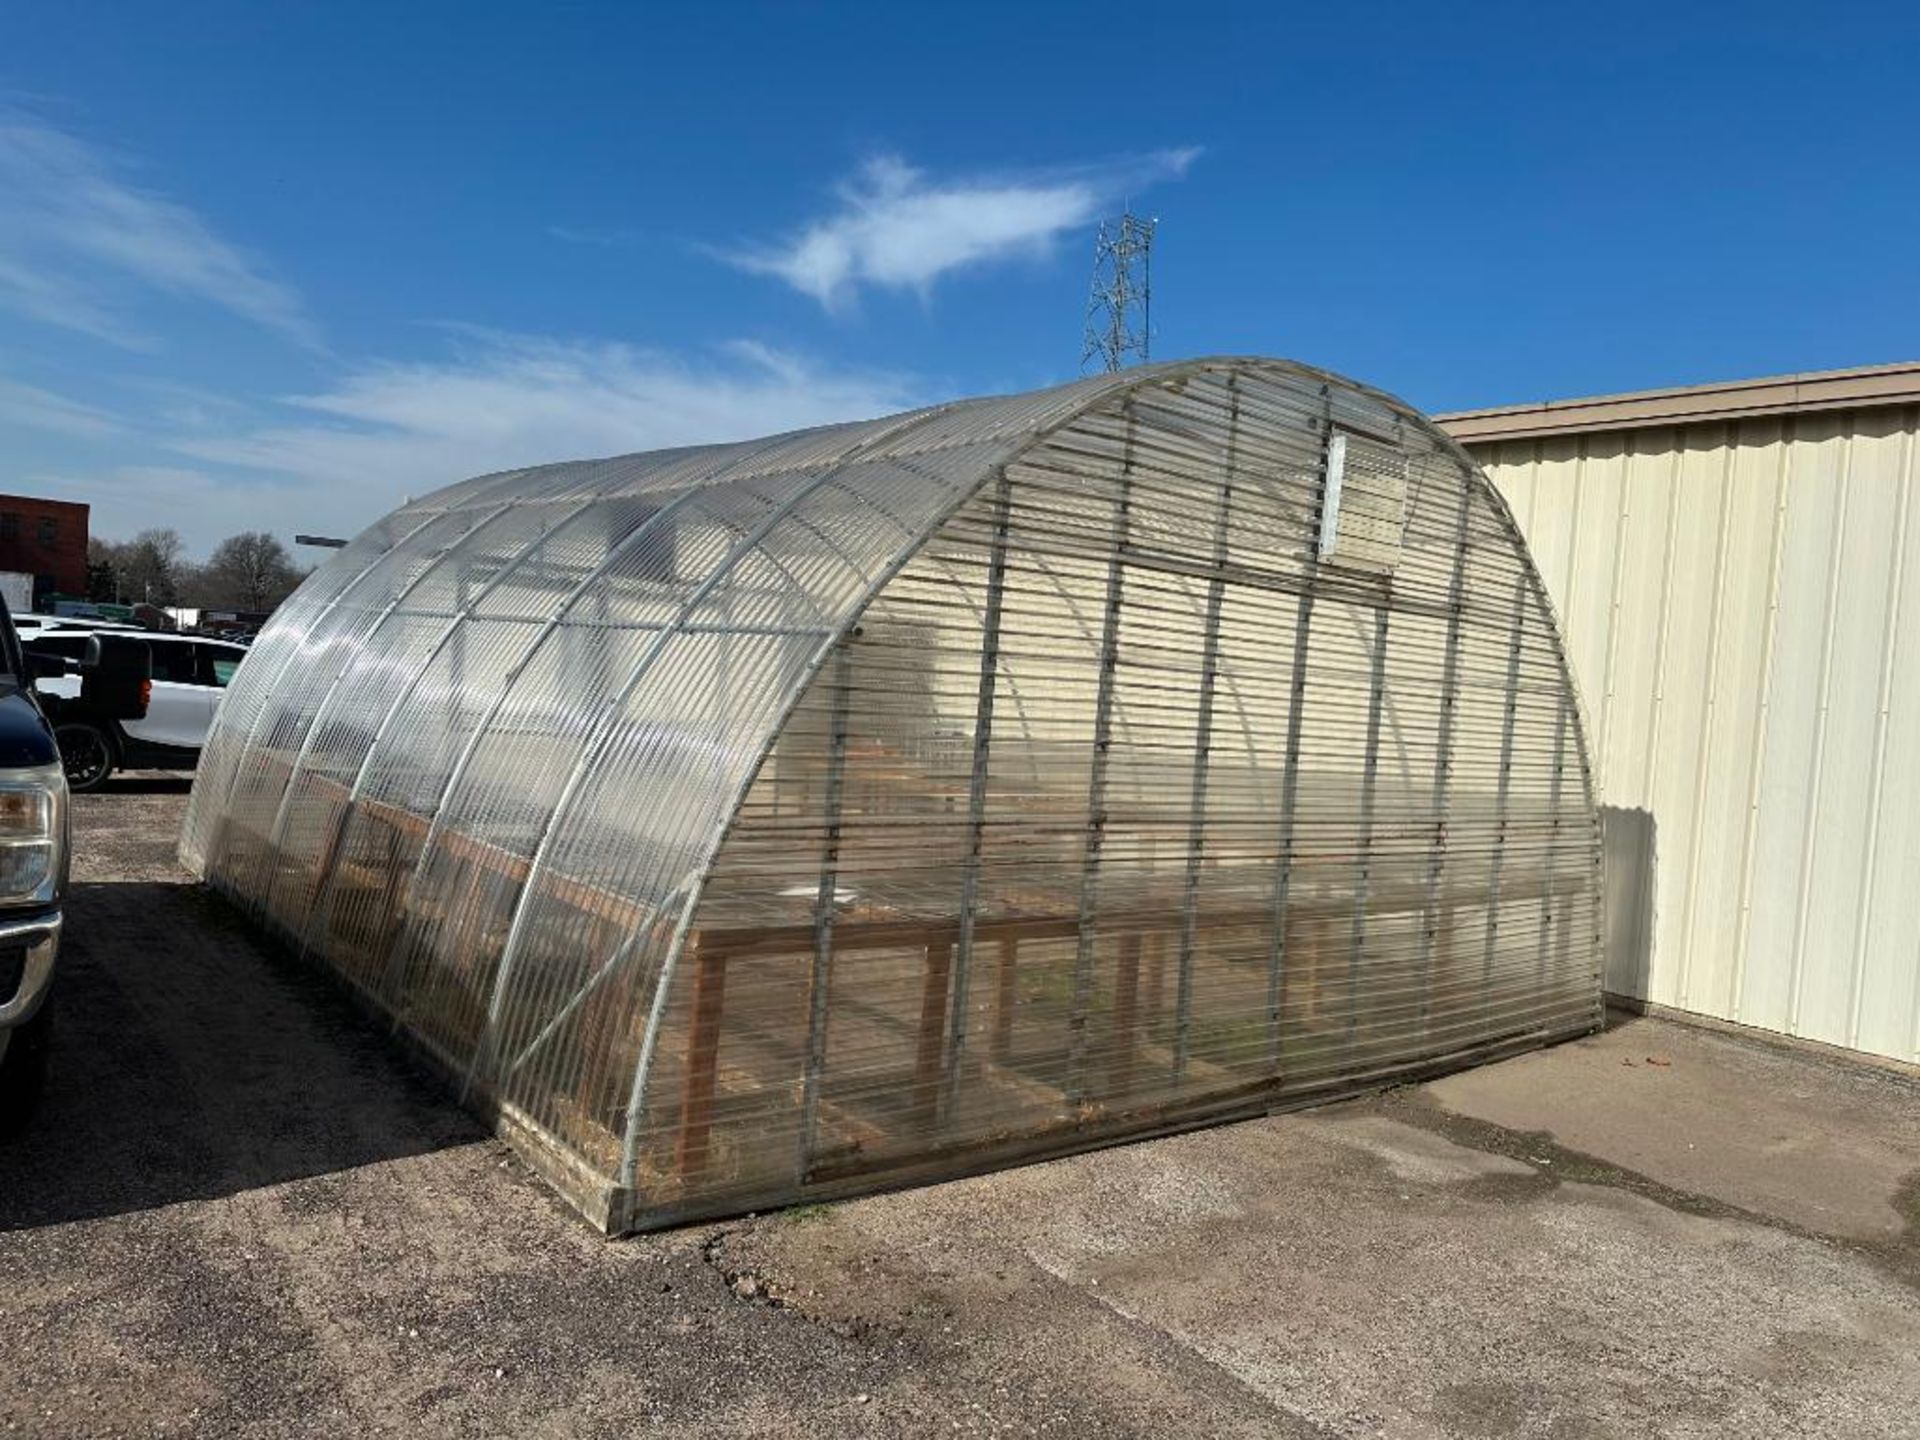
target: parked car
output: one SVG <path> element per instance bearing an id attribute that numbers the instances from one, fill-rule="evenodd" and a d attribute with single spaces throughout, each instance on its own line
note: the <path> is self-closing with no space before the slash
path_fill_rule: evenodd
<path id="1" fill-rule="evenodd" d="M 35 682 L 71 682 L 72 704 L 118 723 L 137 724 L 145 713 L 151 661 L 144 639 L 115 633 L 86 637 L 78 657 L 26 655 L 4 603 L 0 600 L 0 1136 L 22 1129 L 43 1087 L 52 1013 L 50 996 L 63 922 L 63 904 L 69 865 L 68 787 L 49 709 L 58 710 L 69 701 L 40 697 Z"/>
<path id="2" fill-rule="evenodd" d="M 93 627 L 48 626 L 22 637 L 27 651 L 71 661 L 82 657 L 90 639 L 98 636 L 135 634 L 148 646 L 152 657 L 152 701 L 142 719 L 117 719 L 97 712 L 80 698 L 81 680 L 73 673 L 41 679 L 39 693 L 58 702 L 50 707 L 69 788 L 78 794 L 99 789 L 117 768 L 192 769 L 197 762 L 222 694 L 247 652 L 244 647 L 215 639 L 158 632 L 131 632 Z"/>

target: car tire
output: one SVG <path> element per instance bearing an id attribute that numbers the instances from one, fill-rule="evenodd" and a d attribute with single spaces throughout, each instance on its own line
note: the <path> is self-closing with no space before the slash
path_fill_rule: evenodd
<path id="1" fill-rule="evenodd" d="M 52 996 L 47 995 L 32 1019 L 6 1034 L 4 1052 L 0 1052 L 0 1140 L 21 1134 L 29 1123 L 44 1090 L 52 1024 Z"/>
<path id="2" fill-rule="evenodd" d="M 116 759 L 112 738 L 103 726 L 89 720 L 65 720 L 55 726 L 55 737 L 59 746 L 69 790 L 75 793 L 86 793 L 99 790 L 114 771 Z"/>

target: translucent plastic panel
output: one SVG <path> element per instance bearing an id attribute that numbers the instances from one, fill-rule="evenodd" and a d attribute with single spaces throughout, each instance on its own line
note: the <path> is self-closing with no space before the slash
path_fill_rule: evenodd
<path id="1" fill-rule="evenodd" d="M 306 634 L 327 615 L 328 610 L 399 542 L 418 531 L 433 516 L 407 508 L 378 522 L 319 567 L 275 613 L 275 623 L 269 625 L 250 649 L 251 668 L 243 671 L 243 680 L 225 692 L 197 765 L 194 799 L 182 836 L 182 857 L 197 867 L 204 867 L 212 836 L 224 825 L 226 800 L 254 729 L 275 694 L 272 685 L 255 678 L 268 674 L 276 682 L 303 644 Z"/>
<path id="2" fill-rule="evenodd" d="M 293 771 L 303 757 L 310 728 L 345 672 L 360 658 L 369 639 L 423 577 L 433 572 L 449 553 L 503 512 L 498 507 L 446 513 L 428 522 L 372 565 L 318 618 L 283 664 L 273 691 L 274 706 L 260 714 L 248 733 L 245 760 L 236 768 L 223 803 L 225 852 L 212 862 L 232 874 L 235 887 L 259 906 L 269 901 L 274 871 L 274 834 L 281 824 L 281 804 Z"/>

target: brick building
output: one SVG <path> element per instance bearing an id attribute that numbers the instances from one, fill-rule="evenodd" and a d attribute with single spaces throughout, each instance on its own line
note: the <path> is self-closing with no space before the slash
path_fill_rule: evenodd
<path id="1" fill-rule="evenodd" d="M 0 495 L 0 571 L 22 572 L 34 577 L 33 591 L 36 604 L 51 592 L 83 597 L 87 592 L 87 557 L 89 510 L 88 504 L 14 495 Z"/>

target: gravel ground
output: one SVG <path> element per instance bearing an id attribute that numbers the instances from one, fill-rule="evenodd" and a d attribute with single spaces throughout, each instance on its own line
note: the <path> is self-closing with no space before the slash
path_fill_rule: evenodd
<path id="1" fill-rule="evenodd" d="M 615 1243 L 593 1236 L 324 981 L 260 942 L 172 862 L 185 782 L 130 776 L 77 804 L 78 858 L 60 990 L 54 1092 L 37 1128 L 0 1154 L 0 1432 L 44 1436 L 516 1435 L 1681 1436 L 1913 1436 L 1920 1407 L 1920 1084 L 1914 1077 L 1652 1021 L 1414 1090 L 894 1195 Z"/>

